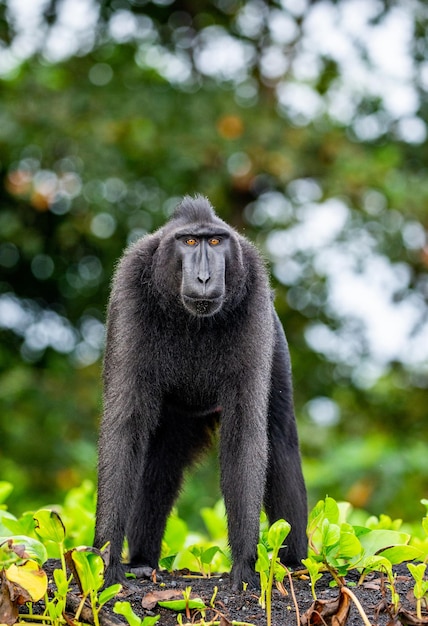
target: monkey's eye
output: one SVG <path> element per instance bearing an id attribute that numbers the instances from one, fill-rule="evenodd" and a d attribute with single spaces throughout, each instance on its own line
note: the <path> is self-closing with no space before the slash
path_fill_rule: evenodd
<path id="1" fill-rule="evenodd" d="M 195 239 L 193 238 L 189 238 L 185 240 L 186 245 L 193 246 L 197 245 L 198 241 Z"/>
<path id="2" fill-rule="evenodd" d="M 209 239 L 209 244 L 212 246 L 216 246 L 220 244 L 220 239 L 216 238 L 213 238 Z"/>

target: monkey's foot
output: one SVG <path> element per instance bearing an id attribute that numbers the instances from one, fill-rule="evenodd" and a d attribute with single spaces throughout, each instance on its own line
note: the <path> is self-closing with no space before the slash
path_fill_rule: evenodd
<path id="1" fill-rule="evenodd" d="M 123 585 L 127 585 L 127 580 L 125 574 L 125 570 L 121 564 L 119 565 L 109 565 L 106 570 L 104 577 L 104 588 L 114 584 L 119 583 Z"/>
<path id="2" fill-rule="evenodd" d="M 230 577 L 232 585 L 232 589 L 235 591 L 241 591 L 245 588 L 256 589 L 260 589 L 260 581 L 259 576 L 250 565 L 234 565 L 231 570 Z"/>

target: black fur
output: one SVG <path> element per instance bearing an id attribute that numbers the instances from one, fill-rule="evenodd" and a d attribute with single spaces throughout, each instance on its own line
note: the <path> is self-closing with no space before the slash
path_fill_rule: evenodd
<path id="1" fill-rule="evenodd" d="M 180 488 L 183 472 L 210 443 L 213 430 L 219 425 L 221 484 L 228 516 L 229 540 L 233 559 L 232 582 L 238 588 L 243 582 L 256 583 L 254 569 L 260 512 L 263 501 L 271 523 L 282 516 L 293 526 L 281 558 L 286 564 L 297 564 L 306 554 L 306 500 L 293 407 L 289 353 L 283 330 L 273 307 L 266 268 L 254 246 L 216 216 L 207 199 L 186 197 L 163 228 L 139 240 L 126 251 L 115 273 L 109 307 L 104 372 L 104 414 L 100 430 L 98 498 L 95 546 L 100 547 L 110 540 L 111 552 L 107 583 L 124 578 L 121 551 L 125 533 L 129 542 L 131 567 L 157 566 L 166 520 Z"/>

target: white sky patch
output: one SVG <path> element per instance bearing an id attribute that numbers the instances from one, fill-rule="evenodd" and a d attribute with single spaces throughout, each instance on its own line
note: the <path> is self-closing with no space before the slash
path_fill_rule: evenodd
<path id="1" fill-rule="evenodd" d="M 44 48 L 44 53 L 48 60 L 52 62 L 57 62 L 65 59 L 80 51 L 89 51 L 95 43 L 96 27 L 99 11 L 96 3 L 92 0 L 65 0 L 59 5 L 59 12 L 57 21 L 48 33 Z"/>
<path id="2" fill-rule="evenodd" d="M 20 299 L 12 294 L 2 294 L 0 298 L 0 328 L 11 330 L 24 338 L 21 350 L 23 358 L 30 361 L 36 360 L 47 348 L 51 348 L 61 353 L 70 355 L 70 357 L 77 366 L 86 366 L 98 360 L 104 347 L 104 325 L 98 320 L 90 316 L 84 316 L 80 321 L 79 328 L 75 329 L 67 319 L 50 310 L 44 310 L 32 301 Z"/>
<path id="3" fill-rule="evenodd" d="M 283 255 L 293 256 L 300 250 L 312 250 L 325 247 L 335 240 L 344 227 L 348 217 L 349 211 L 345 204 L 339 200 L 333 198 L 322 204 L 309 204 L 299 208 L 297 214 L 300 222 L 286 230 L 273 231 L 268 237 L 266 244 L 271 257 L 280 259 Z"/>
<path id="4" fill-rule="evenodd" d="M 361 384 L 370 384 L 385 371 L 391 361 L 398 361 L 410 367 L 422 370 L 428 366 L 428 325 L 425 303 L 422 296 L 410 291 L 411 269 L 406 263 L 391 263 L 389 259 L 376 251 L 377 241 L 366 229 L 346 226 L 352 212 L 340 199 L 331 199 L 325 202 L 304 204 L 294 211 L 298 222 L 284 230 L 275 230 L 267 236 L 266 247 L 274 264 L 273 271 L 280 281 L 290 286 L 289 294 L 299 293 L 296 302 L 307 301 L 309 286 L 298 285 L 306 271 L 298 254 L 303 252 L 303 259 L 308 259 L 318 275 L 326 280 L 327 299 L 326 308 L 328 315 L 339 322 L 339 329 L 335 332 L 321 322 L 311 323 L 305 333 L 308 344 L 334 362 L 342 362 L 355 367 Z M 417 222 L 409 222 L 401 228 L 412 249 L 423 248 L 427 236 Z"/>
<path id="5" fill-rule="evenodd" d="M 244 79 L 247 74 L 247 68 L 254 55 L 254 49 L 252 45 L 244 43 L 228 34 L 223 28 L 216 26 L 211 26 L 204 29 L 199 36 L 198 46 L 195 52 L 195 64 L 200 72 L 206 75 L 220 78 L 224 80 L 231 80 Z"/>
<path id="6" fill-rule="evenodd" d="M 399 268 L 395 268 L 387 259 L 378 255 L 373 255 L 367 258 L 364 268 L 360 272 L 355 268 L 337 267 L 334 273 L 329 276 L 329 288 L 328 307 L 331 313 L 340 318 L 356 319 L 362 322 L 366 339 L 370 347 L 371 357 L 376 363 L 383 364 L 395 360 L 413 362 L 415 354 L 410 349 L 411 337 L 421 317 L 422 310 L 421 303 L 416 296 L 410 296 L 399 302 L 393 302 L 394 294 L 401 288 L 407 286 L 409 273 Z M 424 350 L 426 359 L 428 356 L 428 344 Z"/>
<path id="7" fill-rule="evenodd" d="M 412 39 L 412 4 L 395 7 L 377 24 L 370 24 L 369 20 L 376 16 L 382 6 L 374 0 L 345 0 L 335 7 L 330 1 L 324 0 L 314 5 L 310 10 L 304 22 L 304 34 L 300 45 L 304 55 L 323 55 L 336 61 L 341 69 L 341 78 L 333 88 L 333 93 L 327 96 L 331 109 L 331 113 L 344 123 L 350 122 L 361 99 L 369 94 L 381 98 L 388 113 L 393 119 L 414 115 L 419 105 L 419 99 L 415 86 L 415 69 L 411 51 Z M 305 71 L 298 54 L 294 63 L 296 77 L 303 79 Z M 368 50 L 369 65 L 363 60 L 359 51 L 359 46 Z M 379 126 L 378 133 L 383 131 Z"/>

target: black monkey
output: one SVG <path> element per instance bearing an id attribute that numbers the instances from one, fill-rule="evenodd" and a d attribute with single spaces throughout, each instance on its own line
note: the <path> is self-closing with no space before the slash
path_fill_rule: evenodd
<path id="1" fill-rule="evenodd" d="M 219 425 L 221 485 L 227 511 L 229 539 L 233 560 L 231 578 L 235 589 L 245 582 L 256 584 L 254 568 L 262 502 L 271 522 L 284 517 L 293 527 L 281 556 L 284 563 L 297 565 L 306 554 L 307 507 L 293 406 L 289 353 L 284 333 L 274 308 L 266 268 L 254 246 L 218 217 L 205 197 L 185 197 L 165 226 L 153 234 L 143 237 L 126 251 L 115 273 L 108 313 L 106 350 L 104 364 L 104 413 L 100 431 L 98 495 L 95 545 L 99 547 L 111 541 L 110 564 L 106 574 L 108 584 L 125 576 L 120 554 L 125 533 L 129 541 L 130 568 L 157 567 L 166 519 L 178 494 L 184 470 L 210 442 L 213 430 Z"/>

